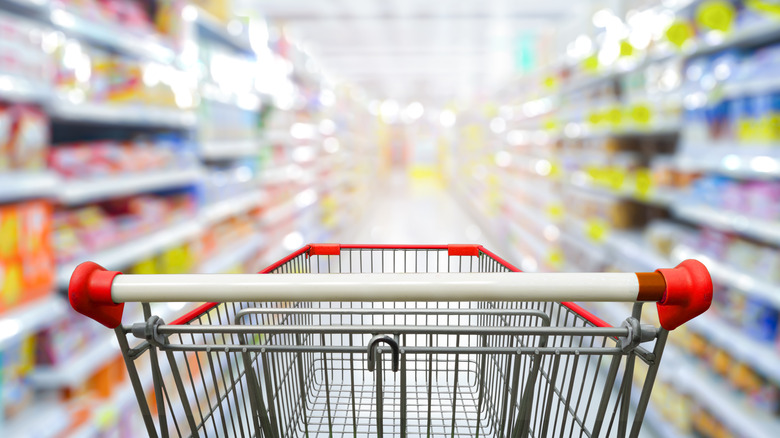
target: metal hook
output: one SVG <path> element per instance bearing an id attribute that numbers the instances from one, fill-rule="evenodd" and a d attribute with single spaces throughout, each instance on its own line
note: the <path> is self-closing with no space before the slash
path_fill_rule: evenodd
<path id="1" fill-rule="evenodd" d="M 388 335 L 375 335 L 369 342 L 368 347 L 367 360 L 368 370 L 373 373 L 375 367 L 377 344 L 383 342 L 389 345 L 392 350 L 392 366 L 393 372 L 397 372 L 399 368 L 400 356 L 399 346 L 396 340 L 392 337 Z"/>

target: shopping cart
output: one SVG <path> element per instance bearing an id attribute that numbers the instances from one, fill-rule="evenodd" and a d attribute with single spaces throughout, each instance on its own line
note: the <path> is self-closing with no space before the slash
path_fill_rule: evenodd
<path id="1" fill-rule="evenodd" d="M 588 437 L 638 435 L 669 331 L 706 310 L 712 299 L 712 284 L 705 266 L 689 259 L 675 268 L 648 273 L 516 274 L 518 270 L 480 245 L 411 246 L 319 245 L 308 245 L 262 271 L 271 275 L 121 275 L 86 261 L 75 270 L 68 290 L 73 308 L 115 330 L 149 436 L 291 437 L 348 436 Z M 570 301 L 634 301 L 633 313 L 618 327 L 612 327 Z M 210 302 L 167 324 L 152 313 L 151 302 Z M 639 324 L 642 302 L 657 301 L 660 327 Z M 126 302 L 141 302 L 145 321 L 127 325 L 120 324 Z M 130 345 L 130 336 L 143 339 Z"/>

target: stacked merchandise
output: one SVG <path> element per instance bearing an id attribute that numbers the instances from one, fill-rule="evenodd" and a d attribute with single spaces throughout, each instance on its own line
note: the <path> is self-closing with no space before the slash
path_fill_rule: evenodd
<path id="1" fill-rule="evenodd" d="M 106 178 L 135 175 L 146 173 L 160 173 L 168 171 L 194 168 L 198 165 L 195 156 L 190 152 L 188 143 L 178 136 L 165 135 L 148 138 L 140 138 L 128 141 L 92 141 L 61 144 L 51 150 L 49 157 L 49 168 L 55 171 L 64 181 Z"/>
<path id="2" fill-rule="evenodd" d="M 0 102 L 0 171 L 7 172 L 40 172 L 46 168 L 46 164 L 48 140 L 48 119 L 43 111 L 36 107 L 17 104 L 4 105 Z"/>
<path id="3" fill-rule="evenodd" d="M 134 0 L 88 1 L 78 0 L 12 4 L 0 16 L 0 296 L 0 436 L 138 436 L 146 434 L 112 333 L 70 310 L 62 295 L 75 264 L 88 259 L 127 273 L 254 272 L 302 242 L 335 240 L 345 220 L 354 221 L 361 210 L 351 196 L 363 196 L 373 171 L 371 143 L 350 138 L 352 132 L 372 134 L 370 120 L 345 115 L 365 108 L 364 102 L 352 102 L 348 92 L 327 87 L 318 76 L 297 73 L 309 60 L 287 40 L 272 41 L 275 52 L 257 54 L 243 31 L 236 35 L 235 26 L 253 22 L 232 19 L 230 1 L 203 1 L 194 9 L 177 0 L 138 1 Z M 274 63 L 291 67 L 280 70 L 291 96 L 261 96 L 257 89 L 269 87 L 268 54 Z M 152 311 L 168 322 L 197 303 L 152 305 Z M 126 306 L 127 319 L 142 320 L 140 308 Z M 142 373 L 142 381 L 150 390 L 151 375 Z"/>
<path id="4" fill-rule="evenodd" d="M 51 245 L 52 221 L 51 205 L 43 201 L 26 201 L 0 206 L 0 314 L 14 314 L 16 309 L 46 300 L 54 292 L 54 250 Z M 31 406 L 35 388 L 28 382 L 28 377 L 36 362 L 35 353 L 36 343 L 32 336 L 20 336 L 5 341 L 0 348 L 0 395 L 0 426 L 5 422 Z M 4 330 L 14 330 L 12 326 Z"/>
<path id="5" fill-rule="evenodd" d="M 78 40 L 62 37 L 56 46 L 54 53 L 54 91 L 65 111 L 72 108 L 67 104 L 78 105 L 89 104 L 99 106 L 144 107 L 168 109 L 172 110 L 193 108 L 195 81 L 193 74 L 154 62 L 144 62 L 132 57 L 115 54 L 110 51 L 86 44 Z M 66 113 L 61 117 L 69 117 Z"/>
<path id="6" fill-rule="evenodd" d="M 63 263 L 84 259 L 103 250 L 115 247 L 123 243 L 132 241 L 151 232 L 191 217 L 197 212 L 195 195 L 187 193 L 162 196 L 154 195 L 141 195 L 123 199 L 114 199 L 107 202 L 85 206 L 58 210 L 54 217 L 55 240 L 54 244 L 57 252 L 58 262 Z"/>
<path id="7" fill-rule="evenodd" d="M 55 252 L 52 246 L 52 203 L 42 200 L 27 200 L 17 199 L 6 186 L 1 192 L 10 196 L 7 200 L 0 196 L 0 315 L 18 315 L 47 301 L 54 291 L 55 271 Z M 40 172 L 45 169 L 48 149 L 48 117 L 37 107 L 20 104 L 0 104 L 0 174 L 7 172 L 11 175 Z M 28 377 L 36 363 L 35 351 L 36 347 L 35 339 L 26 332 L 18 336 L 2 336 L 0 343 L 0 427 L 33 405 L 35 388 L 30 384 Z M 13 325 L 3 325 L 4 334 L 22 330 Z M 13 43 L 12 38 L 3 43 Z M 6 36 L 9 28 L 5 27 Z"/>
<path id="8" fill-rule="evenodd" d="M 0 87 L 4 92 L 14 94 L 14 97 L 22 97 L 26 94 L 38 95 L 45 91 L 41 89 L 49 83 L 52 73 L 52 65 L 49 55 L 45 52 L 49 47 L 48 43 L 52 36 L 51 31 L 29 20 L 20 19 L 13 15 L 0 11 L 0 67 Z"/>
<path id="9" fill-rule="evenodd" d="M 646 424 L 664 436 L 773 437 L 780 428 L 778 324 L 780 281 L 777 277 L 780 241 L 778 211 L 780 83 L 776 77 L 780 49 L 780 21 L 768 2 L 695 0 L 671 9 L 662 5 L 620 17 L 605 9 L 592 17 L 595 27 L 570 45 L 575 58 L 521 82 L 519 99 L 510 105 L 503 97 L 500 115 L 484 123 L 503 127 L 479 155 L 457 154 L 461 170 L 470 177 L 472 192 L 482 190 L 484 174 L 500 174 L 507 250 L 525 270 L 599 270 L 642 271 L 675 264 L 685 258 L 698 258 L 710 267 L 716 288 L 712 311 L 673 334 L 663 360 L 670 365 L 660 375 Z M 596 306 L 610 323 L 618 323 L 631 309 L 616 306 Z M 643 318 L 653 323 L 655 310 L 647 305 Z M 483 196 L 481 208 L 489 208 L 492 202 Z M 478 166 L 496 157 L 487 170 Z"/>

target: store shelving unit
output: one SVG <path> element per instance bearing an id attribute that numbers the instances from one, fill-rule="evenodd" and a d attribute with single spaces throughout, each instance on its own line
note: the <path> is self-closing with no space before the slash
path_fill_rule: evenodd
<path id="1" fill-rule="evenodd" d="M 56 196 L 59 180 L 55 174 L 47 171 L 42 171 L 38 172 L 6 172 L 0 173 L 0 202 L 5 203 L 27 199 L 44 198 L 50 198 Z"/>
<path id="2" fill-rule="evenodd" d="M 200 154 L 204 159 L 215 160 L 224 160 L 237 159 L 257 156 L 264 144 L 263 140 L 257 139 L 245 139 L 243 140 L 215 141 L 204 141 L 200 143 Z"/>
<path id="3" fill-rule="evenodd" d="M 780 355 L 769 343 L 757 341 L 733 326 L 716 315 L 706 314 L 690 323 L 690 329 L 703 335 L 713 343 L 730 352 L 739 360 L 748 363 L 772 381 L 780 384 L 780 370 L 777 366 L 780 361 Z"/>
<path id="4" fill-rule="evenodd" d="M 53 324 L 65 315 L 67 303 L 64 300 L 46 297 L 26 304 L 9 312 L 0 315 L 0 351 L 12 342 L 28 335 L 31 335 Z"/>
<path id="5" fill-rule="evenodd" d="M 116 359 L 119 346 L 115 335 L 108 333 L 100 339 L 92 341 L 90 345 L 86 350 L 76 354 L 66 362 L 53 367 L 38 366 L 29 376 L 31 383 L 36 387 L 42 389 L 76 388 L 112 359 Z"/>
<path id="6" fill-rule="evenodd" d="M 357 149 L 348 138 L 340 139 L 340 152 L 326 158 L 320 150 L 324 136 L 309 140 L 315 156 L 312 162 L 297 163 L 290 156 L 293 149 L 303 143 L 291 135 L 290 128 L 301 112 L 282 112 L 282 121 L 269 130 L 259 116 L 250 130 L 214 125 L 213 141 L 199 138 L 199 119 L 207 114 L 186 106 L 156 106 L 158 95 L 150 94 L 149 103 L 94 102 L 76 93 L 65 96 L 57 93 L 53 84 L 38 84 L 0 71 L 0 101 L 32 103 L 41 108 L 51 121 L 53 143 L 77 143 L 106 138 L 121 140 L 137 136 L 171 136 L 187 145 L 192 138 L 195 146 L 186 152 L 201 160 L 195 166 L 80 179 L 65 178 L 48 171 L 0 173 L 0 204 L 30 199 L 46 199 L 61 209 L 76 209 L 146 193 L 184 192 L 197 194 L 198 206 L 191 216 L 168 223 L 120 244 L 57 265 L 55 274 L 57 293 L 0 315 L 0 350 L 14 345 L 25 336 L 35 334 L 52 325 L 65 323 L 71 312 L 63 293 L 78 262 L 91 259 L 109 269 L 124 270 L 142 262 L 157 269 L 159 256 L 171 249 L 194 248 L 198 239 L 215 239 L 218 250 L 211 258 L 195 261 L 193 272 L 216 273 L 241 269 L 257 270 L 262 254 L 275 257 L 287 252 L 280 241 L 287 233 L 300 229 L 304 238 L 330 240 L 338 226 L 326 229 L 318 224 L 318 204 L 326 191 L 333 210 L 344 211 L 356 202 L 347 194 L 359 183 L 349 178 L 331 178 L 325 187 L 318 184 L 333 165 L 350 172 L 355 166 L 339 158 Z M 41 392 L 56 394 L 67 389 L 86 393 L 91 414 L 75 431 L 74 418 L 82 398 L 66 403 L 40 400 L 27 412 L 0 426 L 1 436 L 102 436 L 117 420 L 118 409 L 133 406 L 134 391 L 126 382 L 98 403 L 89 396 L 89 383 L 98 371 L 114 365 L 120 353 L 112 332 L 95 338 L 90 331 L 88 343 L 63 363 L 47 367 L 38 365 L 27 377 L 30 385 Z M 149 35 L 112 23 L 79 15 L 77 10 L 49 0 L 10 0 L 0 6 L 3 11 L 19 15 L 82 46 L 85 52 L 103 52 L 184 75 L 192 73 L 183 53 L 178 53 L 163 35 Z M 201 8 L 186 9 L 182 26 L 221 51 L 250 59 L 256 56 L 244 20 L 220 21 Z M 221 87 L 204 79 L 198 87 L 201 106 L 211 101 L 233 113 L 260 115 L 272 103 L 270 98 L 259 93 L 238 93 L 231 87 Z M 219 173 L 228 169 L 251 170 L 253 180 L 235 179 L 236 187 L 222 187 Z M 190 308 L 176 303 L 170 306 L 153 304 L 152 311 L 168 321 Z M 293 184 L 297 193 L 308 190 L 315 194 L 313 203 L 275 195 Z M 254 234 L 230 233 L 232 222 L 245 224 L 255 220 Z M 313 126 L 324 116 L 318 108 L 305 110 Z M 305 74 L 310 83 L 296 83 L 297 87 L 318 88 L 321 80 Z M 152 383 L 148 373 L 141 377 L 147 389 Z M 305 60 L 292 61 L 298 71 Z M 312 163 L 322 158 L 323 167 Z"/>
<path id="7" fill-rule="evenodd" d="M 774 284 L 744 272 L 723 262 L 715 260 L 710 257 L 684 245 L 678 245 L 672 253 L 672 260 L 678 262 L 688 258 L 696 258 L 703 262 L 708 268 L 714 281 L 717 283 L 728 286 L 745 294 L 751 296 L 758 298 L 772 305 L 776 308 L 780 309 L 780 286 Z"/>
<path id="8" fill-rule="evenodd" d="M 249 42 L 247 32 L 243 27 L 240 22 L 236 22 L 234 27 L 224 25 L 215 17 L 203 9 L 195 7 L 194 10 L 195 21 L 200 30 L 206 32 L 209 39 L 220 41 L 221 44 L 226 45 L 237 51 L 249 54 L 254 52 Z"/>
<path id="9" fill-rule="evenodd" d="M 48 84 L 43 84 L 21 77 L 3 74 L 0 74 L 0 95 L 5 100 L 13 102 L 36 103 L 46 102 L 50 96 L 51 88 Z"/>
<path id="10" fill-rule="evenodd" d="M 22 414 L 12 420 L 10 424 L 4 425 L 3 433 L 10 437 L 22 437 L 53 438 L 60 437 L 68 429 L 72 422 L 72 412 L 65 406 L 55 401 L 49 401 L 37 405 L 36 409 L 23 412 Z"/>
<path id="11" fill-rule="evenodd" d="M 780 177 L 780 155 L 774 143 L 695 140 L 701 133 L 688 124 L 684 100 L 690 90 L 682 86 L 652 95 L 646 93 L 650 86 L 658 90 L 658 69 L 677 69 L 699 57 L 731 49 L 753 49 L 780 41 L 780 22 L 767 19 L 713 39 L 712 35 L 690 41 L 679 51 L 668 43 L 656 42 L 646 53 L 639 53 L 594 72 L 583 72 L 579 61 L 559 64 L 534 76 L 521 77 L 512 88 L 523 93 L 514 101 L 506 121 L 509 131 L 517 130 L 528 138 L 512 140 L 506 134 L 490 139 L 511 156 L 510 171 L 501 174 L 506 218 L 500 224 L 517 243 L 508 252 L 518 261 L 528 258 L 541 260 L 554 248 L 563 248 L 566 260 L 557 267 L 561 270 L 614 270 L 643 272 L 670 266 L 690 257 L 706 263 L 717 287 L 780 310 L 780 285 L 760 276 L 708 256 L 680 241 L 673 242 L 673 251 L 667 256 L 655 249 L 651 229 L 643 226 L 665 217 L 701 228 L 719 230 L 780 251 L 780 224 L 743 213 L 712 207 L 695 198 L 696 192 L 680 188 L 684 183 L 661 187 L 611 186 L 612 181 L 598 181 L 587 176 L 592 162 L 594 171 L 621 166 L 620 153 L 637 157 L 630 165 L 653 171 L 671 168 L 680 173 L 723 176 L 742 181 L 777 181 Z M 727 378 L 708 371 L 708 365 L 671 344 L 664 356 L 659 379 L 684 392 L 736 436 L 765 437 L 776 435 L 780 425 L 776 417 L 759 413 Z M 689 331 L 702 336 L 712 346 L 777 385 L 779 356 L 774 342 L 758 340 L 746 329 L 730 323 L 714 310 L 686 324 Z M 764 71 L 764 80 L 730 78 L 713 89 L 708 98 L 736 100 L 780 92 L 780 80 Z M 563 224 L 538 212 L 546 199 L 551 201 L 558 192 L 578 201 L 594 195 L 604 199 L 585 209 L 558 201 L 565 211 Z M 621 122 L 591 122 L 600 110 L 631 108 L 644 103 L 652 110 L 650 124 L 636 124 L 623 112 Z M 661 436 L 685 436 L 658 413 L 648 414 L 647 424 Z M 615 225 L 606 205 L 626 205 L 625 212 L 635 211 L 633 228 Z M 554 242 L 545 241 L 539 230 L 548 225 L 560 226 L 560 237 Z M 483 156 L 459 158 L 464 163 L 491 162 L 495 151 L 486 147 Z M 464 204 L 475 203 L 483 209 L 488 201 L 472 195 Z M 630 311 L 619 307 L 620 317 L 607 321 L 619 324 Z M 518 208 L 513 193 L 522 193 L 526 206 Z M 474 182 L 462 192 L 479 192 L 482 184 Z M 555 85 L 542 87 L 534 81 L 554 78 Z M 571 210 L 588 211 L 589 217 L 577 217 Z M 598 221 L 598 236 L 589 235 L 590 228 Z M 593 311 L 600 315 L 610 313 L 600 306 Z M 684 71 L 678 72 L 681 83 L 687 80 Z M 679 7 L 685 8 L 698 3 L 694 0 Z M 505 94 L 496 99 L 505 106 Z M 582 162 L 580 171 L 568 171 Z M 488 172 L 502 172 L 498 165 Z"/>
<path id="12" fill-rule="evenodd" d="M 90 259 L 108 269 L 118 270 L 144 258 L 155 255 L 164 249 L 191 239 L 199 235 L 202 230 L 202 223 L 197 218 L 176 223 L 130 241 L 90 255 Z M 72 274 L 79 262 L 73 262 L 61 265 L 57 269 L 57 281 L 61 288 L 66 288 Z"/>
<path id="13" fill-rule="evenodd" d="M 689 204 L 674 204 L 673 209 L 674 214 L 680 219 L 725 231 L 745 235 L 770 244 L 780 245 L 780 223 L 776 222 L 752 218 L 736 212 L 724 211 L 704 205 Z"/>
<path id="14" fill-rule="evenodd" d="M 201 217 L 205 225 L 213 224 L 233 216 L 247 212 L 264 204 L 267 197 L 263 191 L 259 190 L 252 190 L 252 191 L 210 204 L 205 205 L 201 211 Z"/>
<path id="15" fill-rule="evenodd" d="M 59 186 L 58 193 L 58 201 L 64 205 L 76 205 L 100 200 L 125 196 L 141 193 L 175 188 L 194 184 L 202 180 L 202 171 L 196 168 L 191 169 L 176 169 L 156 171 L 144 173 L 76 180 L 68 180 Z"/>
<path id="16" fill-rule="evenodd" d="M 640 60 L 636 61 L 629 65 L 619 65 L 609 68 L 605 68 L 586 77 L 575 80 L 563 86 L 560 91 L 561 94 L 569 94 L 596 86 L 617 78 L 628 73 L 644 69 L 653 64 L 675 58 L 687 59 L 713 53 L 731 48 L 754 47 L 780 39 L 780 27 L 774 22 L 768 20 L 759 24 L 738 30 L 725 37 L 718 37 L 710 40 L 704 39 L 693 40 L 682 49 L 672 49 L 667 44 L 654 51 L 649 52 Z"/>
<path id="17" fill-rule="evenodd" d="M 50 105 L 50 116 L 56 121 L 61 122 L 103 124 L 152 128 L 165 128 L 188 129 L 194 127 L 196 123 L 196 116 L 193 111 L 167 108 L 132 105 L 119 105 L 100 103 L 80 103 L 76 104 L 61 100 L 55 100 Z"/>
<path id="18" fill-rule="evenodd" d="M 668 346 L 663 358 L 674 372 L 668 379 L 682 391 L 689 394 L 700 403 L 709 409 L 725 424 L 740 436 L 760 438 L 770 438 L 775 436 L 780 424 L 776 418 L 754 412 L 741 400 L 734 395 L 711 371 L 687 357 L 673 346 Z M 659 377 L 665 379 L 664 375 Z"/>
<path id="19" fill-rule="evenodd" d="M 602 138 L 636 138 L 675 135 L 680 133 L 681 125 L 678 121 L 673 123 L 663 123 L 634 126 L 630 125 L 617 127 L 614 129 L 601 129 L 587 130 L 569 138 L 595 139 Z"/>
<path id="20" fill-rule="evenodd" d="M 668 189 L 658 189 L 647 191 L 645 194 L 634 189 L 628 188 L 613 189 L 596 185 L 591 182 L 582 181 L 575 178 L 571 178 L 564 182 L 571 187 L 593 193 L 617 198 L 634 200 L 645 204 L 662 207 L 668 207 L 676 202 L 674 201 L 679 197 L 679 193 Z"/>
<path id="21" fill-rule="evenodd" d="M 198 272 L 206 274 L 222 273 L 233 267 L 238 265 L 253 255 L 257 254 L 265 246 L 265 240 L 264 236 L 258 234 L 241 240 L 240 242 L 233 242 L 224 250 L 219 254 L 201 263 Z"/>
<path id="22" fill-rule="evenodd" d="M 722 145 L 697 145 L 684 143 L 680 145 L 681 153 L 676 156 L 675 163 L 680 169 L 713 173 L 739 178 L 752 179 L 772 179 L 780 177 L 780 156 L 776 148 L 764 147 L 753 147 L 738 144 Z"/>
<path id="23" fill-rule="evenodd" d="M 74 11 L 64 8 L 49 0 L 41 0 L 25 1 L 13 0 L 9 2 L 14 6 L 24 11 L 26 16 L 40 21 L 56 28 L 69 36 L 121 52 L 165 64 L 174 62 L 176 55 L 175 51 L 163 42 L 155 35 L 147 35 L 125 29 L 119 25 L 85 17 Z"/>

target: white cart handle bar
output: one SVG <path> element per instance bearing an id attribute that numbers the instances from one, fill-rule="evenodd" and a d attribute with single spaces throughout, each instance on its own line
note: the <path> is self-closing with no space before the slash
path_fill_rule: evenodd
<path id="1" fill-rule="evenodd" d="M 329 274 L 209 274 L 125 275 L 115 271 L 109 271 L 92 262 L 81 263 L 72 275 L 69 287 L 69 298 L 73 309 L 111 328 L 120 325 L 124 302 L 270 302 L 303 301 L 540 301 L 552 302 L 585 301 L 657 302 L 662 327 L 671 330 L 706 311 L 712 302 L 712 282 L 706 267 L 696 260 L 686 260 L 673 269 L 661 269 L 651 273 L 481 273 L 477 275 L 468 273 Z"/>

